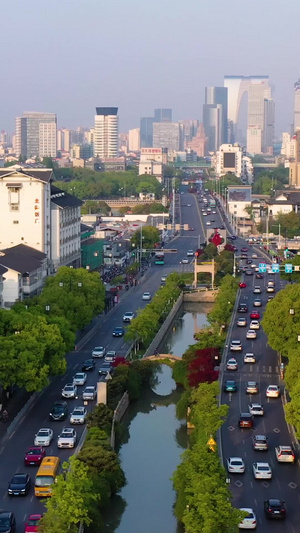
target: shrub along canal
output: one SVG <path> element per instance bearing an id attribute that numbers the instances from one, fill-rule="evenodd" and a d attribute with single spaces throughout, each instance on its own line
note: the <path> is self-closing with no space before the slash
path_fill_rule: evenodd
<path id="1" fill-rule="evenodd" d="M 186 449 L 188 442 L 186 426 L 176 419 L 176 406 L 183 389 L 177 388 L 172 378 L 172 369 L 164 364 L 154 378 L 152 387 L 144 391 L 140 399 L 130 405 L 122 420 L 125 430 L 122 440 L 120 454 L 123 469 L 128 483 L 118 496 L 114 497 L 104 513 L 105 525 L 101 529 L 101 533 L 152 533 L 160 531 L 166 533 L 181 533 L 182 529 L 173 514 L 173 507 L 175 500 L 175 493 L 172 487 L 171 477 L 180 461 L 180 455 Z M 206 324 L 206 315 L 212 308 L 211 304 L 185 303 L 178 313 L 160 348 L 160 353 L 172 353 L 180 357 L 194 341 L 193 334 Z"/>

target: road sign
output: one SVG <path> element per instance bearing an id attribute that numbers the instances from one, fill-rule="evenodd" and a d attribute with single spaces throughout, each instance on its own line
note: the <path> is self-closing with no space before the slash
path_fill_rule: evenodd
<path id="1" fill-rule="evenodd" d="M 280 271 L 280 265 L 276 263 L 273 263 L 272 266 L 272 272 L 275 273 L 279 273 Z"/>
<path id="2" fill-rule="evenodd" d="M 267 265 L 264 263 L 259 263 L 259 272 L 261 273 L 265 273 L 267 270 Z"/>
<path id="3" fill-rule="evenodd" d="M 293 265 L 291 264 L 285 264 L 285 273 L 292 273 L 293 271 Z"/>
<path id="4" fill-rule="evenodd" d="M 216 442 L 214 438 L 212 437 L 211 436 L 207 443 L 207 445 L 211 450 L 215 452 L 216 450 L 217 443 Z"/>

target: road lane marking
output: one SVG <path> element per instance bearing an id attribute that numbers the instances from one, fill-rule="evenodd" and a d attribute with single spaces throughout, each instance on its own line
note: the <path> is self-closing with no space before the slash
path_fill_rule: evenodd
<path id="1" fill-rule="evenodd" d="M 2 454 L 4 450 L 4 446 L 3 446 L 0 451 L 0 456 Z"/>
<path id="2" fill-rule="evenodd" d="M 10 435 L 9 439 L 10 439 L 14 436 L 15 432 L 15 431 Z"/>

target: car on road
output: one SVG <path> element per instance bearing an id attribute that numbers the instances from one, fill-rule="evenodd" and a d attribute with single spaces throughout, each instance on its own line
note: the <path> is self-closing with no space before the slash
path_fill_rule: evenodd
<path id="1" fill-rule="evenodd" d="M 257 479 L 272 479 L 272 471 L 270 466 L 269 463 L 265 462 L 256 462 L 258 463 L 253 463 L 253 474 L 256 480 Z"/>
<path id="2" fill-rule="evenodd" d="M 249 312 L 248 311 L 248 306 L 246 304 L 242 303 L 240 303 L 238 307 L 238 312 L 243 313 Z"/>
<path id="3" fill-rule="evenodd" d="M 58 437 L 57 444 L 58 448 L 74 448 L 77 440 L 77 436 L 76 432 L 73 428 L 69 428 L 63 427 L 62 431 Z"/>
<path id="4" fill-rule="evenodd" d="M 14 514 L 12 512 L 0 510 L 0 532 L 7 533 L 15 533 L 16 529 L 16 523 Z"/>
<path id="5" fill-rule="evenodd" d="M 94 400 L 96 396 L 96 387 L 94 386 L 88 386 L 84 389 L 82 397 L 83 399 L 84 400 L 88 400 L 86 401 L 93 400 Z"/>
<path id="6" fill-rule="evenodd" d="M 61 394 L 63 398 L 70 399 L 76 398 L 77 394 L 77 386 L 73 383 L 69 383 L 64 386 L 64 387 Z"/>
<path id="7" fill-rule="evenodd" d="M 32 465 L 36 466 L 38 465 L 39 466 L 42 460 L 45 456 L 46 452 L 43 446 L 33 446 L 29 448 L 25 454 L 24 458 L 24 462 L 26 466 L 30 466 Z"/>
<path id="8" fill-rule="evenodd" d="M 285 519 L 286 517 L 286 506 L 284 501 L 279 499 L 271 498 L 272 499 L 265 500 L 264 503 L 264 512 L 267 519 Z"/>
<path id="9" fill-rule="evenodd" d="M 268 302 L 272 300 L 273 300 L 274 296 L 268 296 L 267 301 Z"/>
<path id="10" fill-rule="evenodd" d="M 260 307 L 262 306 L 262 302 L 260 298 L 255 298 L 253 302 L 253 306 L 256 307 Z"/>
<path id="11" fill-rule="evenodd" d="M 254 311 L 250 313 L 250 319 L 260 319 L 260 313 L 258 311 Z"/>
<path id="12" fill-rule="evenodd" d="M 92 359 L 88 359 L 84 361 L 83 362 L 81 367 L 84 372 L 88 371 L 93 371 L 95 367 L 95 361 Z"/>
<path id="13" fill-rule="evenodd" d="M 276 458 L 278 462 L 289 462 L 294 463 L 295 461 L 295 454 L 291 446 L 279 446 L 275 447 L 275 452 Z"/>
<path id="14" fill-rule="evenodd" d="M 247 326 L 247 322 L 246 318 L 242 317 L 239 317 L 237 321 L 237 326 L 242 327 Z"/>
<path id="15" fill-rule="evenodd" d="M 252 428 L 253 426 L 253 419 L 252 415 L 248 412 L 249 413 L 242 413 L 240 414 L 238 424 L 240 428 Z"/>
<path id="16" fill-rule="evenodd" d="M 115 351 L 112 350 L 107 352 L 104 360 L 106 361 L 104 362 L 114 362 L 115 358 L 116 360 L 117 355 L 116 351 Z"/>
<path id="17" fill-rule="evenodd" d="M 194 255 L 194 251 L 192 250 L 188 250 L 186 255 L 189 257 L 191 256 L 192 258 Z"/>
<path id="18" fill-rule="evenodd" d="M 16 473 L 11 480 L 8 486 L 8 495 L 12 497 L 13 496 L 24 496 L 29 492 L 31 484 L 31 479 L 29 475 L 24 473 Z M 1 527 L 0 530 L 1 532 Z"/>
<path id="19" fill-rule="evenodd" d="M 144 292 L 142 298 L 143 301 L 150 301 L 151 299 L 151 293 L 149 292 Z"/>
<path id="20" fill-rule="evenodd" d="M 261 292 L 261 287 L 259 286 L 255 286 L 253 290 L 253 293 L 256 294 L 261 294 L 262 290 Z"/>
<path id="21" fill-rule="evenodd" d="M 245 275 L 249 275 L 247 276 L 253 275 L 253 271 L 249 269 L 245 270 Z"/>
<path id="22" fill-rule="evenodd" d="M 178 264 L 182 263 L 183 264 L 188 264 L 189 262 L 188 258 L 183 258 L 181 262 Z"/>
<path id="23" fill-rule="evenodd" d="M 226 369 L 230 371 L 234 371 L 238 370 L 238 364 L 236 360 L 237 359 L 231 358 L 227 361 L 226 365 Z"/>
<path id="24" fill-rule="evenodd" d="M 113 373 L 114 368 L 112 367 L 112 363 L 107 361 L 104 361 L 100 366 L 99 370 L 98 371 L 99 375 L 103 376 L 107 376 L 109 372 L 110 373 Z"/>
<path id="25" fill-rule="evenodd" d="M 77 372 L 73 378 L 73 381 L 75 385 L 80 386 L 85 384 L 87 379 L 87 374 L 84 372 Z"/>
<path id="26" fill-rule="evenodd" d="M 257 272 L 255 278 L 258 279 L 263 279 L 263 274 L 258 272 L 258 274 Z"/>
<path id="27" fill-rule="evenodd" d="M 86 422 L 87 412 L 86 408 L 82 406 L 78 406 L 74 408 L 70 416 L 70 423 L 73 424 L 83 424 Z"/>
<path id="28" fill-rule="evenodd" d="M 242 351 L 242 344 L 240 340 L 232 340 L 230 344 L 230 351 Z"/>
<path id="29" fill-rule="evenodd" d="M 251 320 L 250 325 L 251 326 L 249 326 L 251 330 L 259 330 L 260 328 L 260 324 L 258 320 Z"/>
<path id="30" fill-rule="evenodd" d="M 256 357 L 255 357 L 254 353 L 246 353 L 244 356 L 244 363 L 255 363 L 256 361 Z"/>
<path id="31" fill-rule="evenodd" d="M 206 223 L 207 226 L 210 226 L 211 224 L 210 220 L 209 222 L 208 220 Z"/>
<path id="32" fill-rule="evenodd" d="M 255 435 L 254 437 L 253 435 L 252 441 L 253 449 L 256 451 L 267 451 L 268 449 L 268 440 L 266 436 L 264 435 Z"/>
<path id="33" fill-rule="evenodd" d="M 240 282 L 239 285 L 240 288 L 246 288 L 247 286 L 248 285 L 244 282 Z"/>
<path id="34" fill-rule="evenodd" d="M 187 207 L 191 207 L 192 205 L 191 204 L 187 204 Z"/>
<path id="35" fill-rule="evenodd" d="M 246 262 L 247 265 L 251 265 L 252 261 L 251 259 L 247 259 Z"/>
<path id="36" fill-rule="evenodd" d="M 165 285 L 166 283 L 167 277 L 166 276 L 162 276 L 161 279 L 161 285 Z"/>
<path id="37" fill-rule="evenodd" d="M 219 229 L 224 230 L 225 230 L 225 226 L 224 225 L 220 225 L 219 228 Z"/>
<path id="38" fill-rule="evenodd" d="M 189 227 L 188 230 L 190 231 L 194 231 L 194 227 Z"/>
<path id="39" fill-rule="evenodd" d="M 34 442 L 34 446 L 38 447 L 40 446 L 44 447 L 45 446 L 49 446 L 53 438 L 53 430 L 49 428 L 41 428 L 35 435 Z"/>
<path id="40" fill-rule="evenodd" d="M 262 405 L 258 403 L 251 403 L 249 406 L 249 411 L 251 415 L 256 416 L 263 416 L 264 414 L 264 409 Z"/>
<path id="41" fill-rule="evenodd" d="M 253 381 L 248 381 L 246 385 L 246 393 L 249 394 L 257 394 L 258 392 L 258 386 L 257 382 Z"/>
<path id="42" fill-rule="evenodd" d="M 267 285 L 267 287 L 275 287 L 275 281 L 273 280 L 268 280 Z"/>
<path id="43" fill-rule="evenodd" d="M 43 516 L 42 514 L 30 514 L 26 523 L 25 524 L 25 528 L 24 533 L 38 533 L 39 529 L 39 524 Z M 1 528 L 0 530 L 1 532 Z"/>
<path id="44" fill-rule="evenodd" d="M 56 402 L 55 402 L 53 407 L 49 414 L 49 418 L 54 421 L 60 421 L 66 419 L 68 412 L 67 402 L 65 401 L 58 401 Z"/>
<path id="45" fill-rule="evenodd" d="M 115 327 L 112 333 L 112 336 L 115 337 L 122 337 L 124 334 L 125 333 L 123 327 Z"/>
<path id="46" fill-rule="evenodd" d="M 243 459 L 239 457 L 229 457 L 227 460 L 227 469 L 229 473 L 238 473 L 236 474 L 244 473 L 245 471 L 245 465 Z"/>
<path id="47" fill-rule="evenodd" d="M 268 294 L 269 293 L 274 293 L 275 292 L 275 288 L 271 286 L 268 286 L 266 290 Z"/>
<path id="48" fill-rule="evenodd" d="M 249 329 L 246 334 L 246 339 L 255 339 L 257 338 L 257 334 L 255 330 Z"/>
<path id="49" fill-rule="evenodd" d="M 123 316 L 123 322 L 126 323 L 131 322 L 135 316 L 135 313 L 133 312 L 126 312 Z"/>
<path id="50" fill-rule="evenodd" d="M 280 396 L 280 389 L 278 385 L 269 385 L 266 390 L 266 397 L 270 397 L 277 398 Z"/>
<path id="51" fill-rule="evenodd" d="M 241 252 L 245 252 L 244 253 L 248 252 L 248 248 L 246 247 L 242 247 L 241 250 Z"/>
<path id="52" fill-rule="evenodd" d="M 207 216 L 208 213 L 205 211 L 203 211 L 202 214 L 203 216 Z"/>
<path id="53" fill-rule="evenodd" d="M 105 347 L 101 346 L 98 346 L 94 348 L 92 352 L 92 357 L 96 358 L 100 358 L 104 357 L 106 351 Z"/>
<path id="54" fill-rule="evenodd" d="M 257 525 L 257 521 L 256 516 L 253 509 L 251 508 L 240 508 L 240 512 L 241 511 L 248 514 L 243 518 L 242 522 L 238 524 L 239 529 L 246 529 L 251 530 L 256 529 Z"/>
<path id="55" fill-rule="evenodd" d="M 226 380 L 224 384 L 224 391 L 227 392 L 236 392 L 237 390 L 237 386 L 235 381 L 233 380 Z"/>

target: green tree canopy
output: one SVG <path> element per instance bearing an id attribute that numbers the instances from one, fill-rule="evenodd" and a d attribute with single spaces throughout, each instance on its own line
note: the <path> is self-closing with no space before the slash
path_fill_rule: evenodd
<path id="1" fill-rule="evenodd" d="M 150 226 L 143 226 L 142 231 L 140 229 L 134 233 L 131 240 L 131 244 L 134 244 L 136 248 L 140 247 L 142 242 L 142 248 L 149 249 L 153 249 L 156 243 L 158 243 L 160 239 L 160 235 L 159 231 L 156 227 Z"/>

